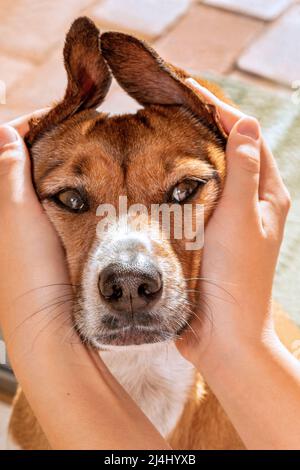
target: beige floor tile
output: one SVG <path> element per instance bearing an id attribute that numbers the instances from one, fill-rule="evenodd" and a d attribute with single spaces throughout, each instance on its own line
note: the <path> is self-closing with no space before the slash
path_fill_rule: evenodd
<path id="1" fill-rule="evenodd" d="M 243 82 L 258 86 L 285 96 L 290 96 L 291 92 L 288 88 L 270 80 L 265 79 L 261 77 L 241 71 L 236 69 L 236 70 L 232 71 L 228 76 Z"/>
<path id="2" fill-rule="evenodd" d="M 51 49 L 64 35 L 73 20 L 80 15 L 81 10 L 92 4 L 95 0 L 11 0 L 1 0 L 0 43 L 0 49 L 15 56 L 19 56 L 31 59 L 36 62 L 42 61 Z"/>
<path id="3" fill-rule="evenodd" d="M 92 8 L 89 12 L 93 20 L 103 29 L 111 29 L 135 33 L 143 38 L 152 39 L 160 35 L 183 15 L 187 10 L 190 4 L 190 0 L 125 0 L 104 0 L 99 4 Z"/>
<path id="4" fill-rule="evenodd" d="M 6 105 L 0 105 L 0 125 L 4 124 L 10 121 L 23 114 L 24 113 L 23 109 L 8 108 Z"/>
<path id="5" fill-rule="evenodd" d="M 281 14 L 287 7 L 293 3 L 293 0 L 204 0 L 204 3 L 208 5 L 215 6 L 229 10 L 238 12 L 246 15 L 250 15 L 263 20 L 269 21 L 273 20 Z"/>
<path id="6" fill-rule="evenodd" d="M 241 69 L 286 85 L 290 87 L 293 82 L 300 79 L 300 66 L 299 55 L 300 33 L 300 5 L 298 4 L 291 9 L 273 25 L 246 50 L 239 60 L 238 65 Z"/>
<path id="7" fill-rule="evenodd" d="M 4 54 L 0 54 L 0 80 L 4 82 L 7 90 L 17 81 L 19 80 L 33 68 L 32 64 L 26 60 L 20 59 L 16 59 L 11 56 L 8 56 Z"/>
<path id="8" fill-rule="evenodd" d="M 7 94 L 7 104 L 0 107 L 0 123 L 12 119 L 20 114 L 27 113 L 39 108 L 47 106 L 63 97 L 66 85 L 66 75 L 62 60 L 62 51 L 58 50 L 42 65 L 36 67 L 34 74 L 30 73 L 25 76 L 21 83 L 19 83 Z M 131 98 L 118 86 L 116 82 L 113 83 L 107 97 L 100 109 L 104 112 L 115 114 L 131 112 L 135 112 L 139 107 L 137 103 Z"/>
<path id="9" fill-rule="evenodd" d="M 232 66 L 241 52 L 262 30 L 264 23 L 259 21 L 209 7 L 201 5 L 194 5 L 189 11 L 187 15 L 164 37 L 155 43 L 155 47 L 164 58 L 184 68 L 194 71 L 213 71 L 222 73 L 228 71 Z"/>
<path id="10" fill-rule="evenodd" d="M 23 113 L 27 113 L 39 108 L 41 108 L 49 105 L 55 100 L 61 99 L 64 95 L 66 84 L 66 73 L 64 68 L 62 54 L 63 42 L 61 41 L 60 47 L 49 56 L 48 60 L 41 65 L 36 67 L 33 73 L 31 72 L 25 75 L 21 81 L 15 84 L 7 95 L 7 108 L 18 109 Z"/>
<path id="11" fill-rule="evenodd" d="M 114 81 L 106 99 L 99 109 L 100 111 L 112 114 L 116 114 L 135 113 L 141 106 L 127 94 L 125 92 L 118 84 Z"/>

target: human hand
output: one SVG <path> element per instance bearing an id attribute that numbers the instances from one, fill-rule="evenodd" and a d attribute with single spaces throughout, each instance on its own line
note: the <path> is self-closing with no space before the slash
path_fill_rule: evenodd
<path id="1" fill-rule="evenodd" d="M 20 333 L 26 342 L 26 332 L 32 332 L 33 325 L 37 328 L 42 328 L 41 323 L 35 322 L 30 321 L 30 315 L 61 296 L 71 299 L 72 293 L 63 250 L 55 230 L 39 202 L 33 187 L 31 177 L 31 164 L 27 149 L 22 138 L 28 130 L 28 122 L 31 117 L 43 114 L 47 110 L 42 110 L 0 127 L 0 270 L 0 322 L 9 349 L 10 343 L 19 332 L 19 325 L 23 324 Z M 38 316 L 49 320 L 49 309 L 45 308 Z M 13 348 L 10 352 L 12 362 L 16 353 L 17 349 Z"/>
<path id="2" fill-rule="evenodd" d="M 193 80 L 189 80 L 190 85 L 206 100 L 217 107 L 222 123 L 229 136 L 226 150 L 227 174 L 224 190 L 221 199 L 206 228 L 200 278 L 200 303 L 196 318 L 192 324 L 193 331 L 189 330 L 177 344 L 182 354 L 198 368 L 205 372 L 207 368 L 214 370 L 226 361 L 239 354 L 249 344 L 260 344 L 275 338 L 271 313 L 271 298 L 273 279 L 278 255 L 283 235 L 286 217 L 290 206 L 289 196 L 278 171 L 273 155 L 262 138 L 259 124 L 255 119 L 246 116 L 238 110 L 222 102 L 211 93 Z"/>

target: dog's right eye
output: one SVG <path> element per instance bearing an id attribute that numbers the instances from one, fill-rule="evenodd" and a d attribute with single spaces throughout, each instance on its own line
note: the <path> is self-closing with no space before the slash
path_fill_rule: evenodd
<path id="1" fill-rule="evenodd" d="M 66 209 L 75 213 L 82 212 L 83 212 L 88 209 L 87 208 L 87 204 L 85 200 L 78 190 L 72 189 L 65 189 L 54 196 L 54 201 L 59 205 Z"/>

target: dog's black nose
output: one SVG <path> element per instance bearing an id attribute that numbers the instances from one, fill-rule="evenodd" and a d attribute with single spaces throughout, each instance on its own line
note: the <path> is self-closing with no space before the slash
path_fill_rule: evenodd
<path id="1" fill-rule="evenodd" d="M 109 264 L 100 274 L 99 283 L 99 290 L 101 295 L 111 306 L 116 311 L 127 313 L 131 315 L 146 308 L 151 308 L 161 295 L 162 289 L 162 279 L 161 274 L 158 269 L 147 255 L 139 254 L 132 259 Z"/>

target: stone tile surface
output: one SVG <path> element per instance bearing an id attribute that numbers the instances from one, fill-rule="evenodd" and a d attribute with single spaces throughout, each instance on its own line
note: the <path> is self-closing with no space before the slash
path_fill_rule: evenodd
<path id="1" fill-rule="evenodd" d="M 42 61 L 51 48 L 62 38 L 72 22 L 80 13 L 82 9 L 92 4 L 95 0 L 11 0 L 1 0 L 0 43 L 0 51 L 5 51 L 13 56 L 17 56 L 28 58 L 36 62 Z"/>
<path id="2" fill-rule="evenodd" d="M 113 82 L 111 88 L 105 100 L 101 106 L 100 106 L 99 110 L 108 113 L 112 115 L 117 114 L 134 113 L 142 107 L 132 98 L 114 81 Z"/>
<path id="3" fill-rule="evenodd" d="M 66 74 L 63 63 L 62 52 L 63 43 L 61 43 L 59 48 L 52 53 L 44 63 L 35 68 L 34 73 L 30 72 L 7 94 L 7 107 L 14 107 L 25 113 L 31 112 L 35 109 L 41 108 L 49 105 L 55 100 L 61 99 L 63 97 L 66 85 Z"/>
<path id="4" fill-rule="evenodd" d="M 0 125 L 4 124 L 14 119 L 23 114 L 24 114 L 24 110 L 22 109 L 15 108 L 11 107 L 9 107 L 6 105 L 0 105 Z"/>
<path id="5" fill-rule="evenodd" d="M 21 59 L 17 59 L 11 56 L 3 54 L 0 54 L 0 80 L 5 83 L 7 91 L 14 83 L 23 78 L 28 72 L 34 68 L 31 63 L 25 60 Z"/>
<path id="6" fill-rule="evenodd" d="M 282 13 L 283 13 L 286 8 L 293 3 L 293 0 L 204 0 L 205 4 L 218 7 L 252 16 L 268 21 L 274 20 L 277 17 Z"/>
<path id="7" fill-rule="evenodd" d="M 159 36 L 186 12 L 191 0 L 127 0 L 103 0 L 101 3 L 90 10 L 90 15 L 99 26 L 106 29 L 120 30 L 138 34 L 141 37 L 150 39 Z"/>
<path id="8" fill-rule="evenodd" d="M 284 86 L 267 79 L 251 74 L 249 74 L 237 69 L 227 75 L 230 77 L 241 82 L 259 86 L 260 88 L 264 88 L 269 91 L 272 91 L 285 96 L 290 96 L 291 92 L 288 88 Z"/>
<path id="9" fill-rule="evenodd" d="M 297 4 L 276 22 L 248 48 L 238 61 L 238 65 L 241 69 L 283 84 L 290 87 L 293 82 L 300 79 L 300 62 L 299 58 L 300 30 L 300 4 Z"/>
<path id="10" fill-rule="evenodd" d="M 241 52 L 261 31 L 263 27 L 262 22 L 206 6 L 195 4 L 190 9 L 187 15 L 167 34 L 161 39 L 156 42 L 154 46 L 162 57 L 182 67 L 196 72 L 207 71 L 211 71 L 223 73 L 228 71 L 233 65 Z"/>
<path id="11" fill-rule="evenodd" d="M 7 104 L 0 107 L 0 124 L 15 117 L 49 105 L 63 97 L 66 85 L 66 73 L 62 62 L 61 51 L 57 51 L 42 65 L 35 68 L 34 74 L 28 73 L 17 87 L 7 94 Z M 135 112 L 140 106 L 130 97 L 125 92 L 114 80 L 111 88 L 100 110 L 112 114 L 119 114 Z"/>

